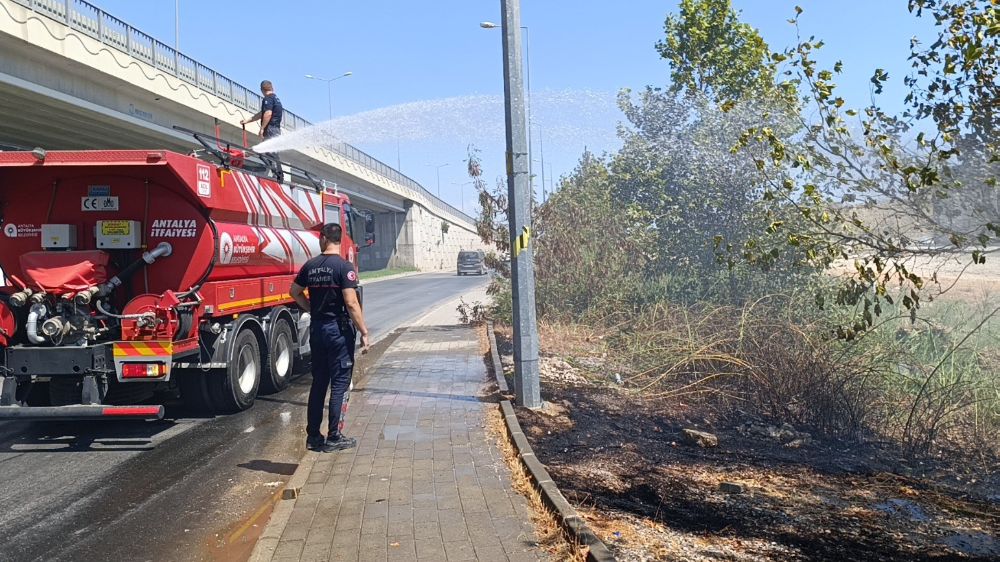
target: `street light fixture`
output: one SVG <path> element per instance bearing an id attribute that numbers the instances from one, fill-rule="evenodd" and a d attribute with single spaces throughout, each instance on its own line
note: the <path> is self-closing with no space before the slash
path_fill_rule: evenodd
<path id="1" fill-rule="evenodd" d="M 333 118 L 332 105 L 332 82 L 352 75 L 354 72 L 349 71 L 333 78 L 325 78 L 306 73 L 305 78 L 315 80 L 327 82 L 328 88 L 329 119 L 331 122 Z"/>
<path id="2" fill-rule="evenodd" d="M 432 166 L 436 168 L 437 180 L 437 195 L 440 200 L 441 195 L 440 190 L 440 169 L 450 165 L 450 163 L 443 163 L 445 164 L 437 165 L 431 164 L 427 164 L 428 166 Z"/>
<path id="3" fill-rule="evenodd" d="M 467 212 L 466 211 L 464 193 L 464 186 L 469 185 L 473 185 L 476 183 L 473 181 L 468 181 L 466 182 L 452 182 L 452 185 L 460 186 L 461 200 L 461 208 L 463 213 Z"/>

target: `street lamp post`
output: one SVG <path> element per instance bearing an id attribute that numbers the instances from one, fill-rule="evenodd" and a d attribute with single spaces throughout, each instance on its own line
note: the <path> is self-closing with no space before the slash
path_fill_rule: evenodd
<path id="1" fill-rule="evenodd" d="M 349 71 L 333 78 L 325 78 L 306 73 L 305 78 L 315 80 L 323 81 L 327 83 L 328 87 L 329 120 L 332 121 L 333 117 L 332 104 L 332 82 L 352 75 L 354 73 Z"/>
<path id="2" fill-rule="evenodd" d="M 468 182 L 452 182 L 452 185 L 460 186 L 461 204 L 462 213 L 466 213 L 464 194 L 464 186 L 468 185 L 472 185 L 476 182 L 470 181 Z"/>
<path id="3" fill-rule="evenodd" d="M 505 108 L 509 210 L 508 217 L 511 240 L 511 263 L 513 314 L 515 381 L 515 399 L 521 406 L 533 409 L 541 408 L 538 356 L 538 339 L 535 304 L 535 285 L 531 237 L 531 216 L 530 157 L 526 131 L 526 122 L 521 62 L 520 21 L 520 0 L 501 0 L 503 40 Z"/>
<path id="4" fill-rule="evenodd" d="M 531 127 L 532 123 L 531 97 L 530 62 L 530 35 L 528 26 L 519 26 L 525 33 L 524 45 L 525 49 L 524 61 L 525 67 L 525 74 L 527 90 L 527 106 L 526 110 L 528 126 L 527 130 L 528 146 L 529 153 L 533 152 L 532 131 Z M 533 158 L 529 158 L 529 182 L 532 194 L 534 194 L 534 185 Z M 480 23 L 480 27 L 487 29 L 497 29 L 503 27 L 492 22 L 486 21 Z"/>
<path id="5" fill-rule="evenodd" d="M 440 169 L 450 165 L 450 163 L 443 163 L 445 164 L 438 165 L 428 164 L 428 166 L 433 166 L 436 168 L 437 182 L 437 195 L 440 200 L 441 195 L 440 190 Z"/>
<path id="6" fill-rule="evenodd" d="M 354 72 L 348 71 L 340 75 L 332 78 L 325 78 L 307 73 L 304 78 L 326 82 L 328 86 L 328 95 L 329 117 L 327 124 L 328 133 L 331 145 L 333 144 L 333 126 L 332 122 L 333 118 L 332 99 L 332 82 L 352 75 Z"/>
<path id="7" fill-rule="evenodd" d="M 545 198 L 546 194 L 545 173 L 544 148 L 542 129 L 539 126 L 539 134 L 540 156 L 542 189 L 541 198 L 541 202 L 544 203 Z"/>
<path id="8" fill-rule="evenodd" d="M 551 162 L 548 166 L 549 178 L 549 184 L 548 197 L 553 193 L 555 188 L 554 183 L 554 177 L 552 169 L 552 165 Z"/>

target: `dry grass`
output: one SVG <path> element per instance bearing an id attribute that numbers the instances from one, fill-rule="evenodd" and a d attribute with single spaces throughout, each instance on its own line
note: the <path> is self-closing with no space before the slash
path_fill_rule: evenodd
<path id="1" fill-rule="evenodd" d="M 503 457 L 511 472 L 511 480 L 514 489 L 528 500 L 529 508 L 539 545 L 555 560 L 571 562 L 586 562 L 586 547 L 577 544 L 570 539 L 559 524 L 557 515 L 546 506 L 539 491 L 534 485 L 530 476 L 518 457 L 515 449 L 509 437 L 505 423 L 499 409 L 494 409 L 487 412 L 486 426 L 489 433 L 494 436 Z"/>

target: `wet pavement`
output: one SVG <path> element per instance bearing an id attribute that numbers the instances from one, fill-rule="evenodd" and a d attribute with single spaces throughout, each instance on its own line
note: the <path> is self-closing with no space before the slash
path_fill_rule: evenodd
<path id="1" fill-rule="evenodd" d="M 482 401 L 487 374 L 477 333 L 472 327 L 458 325 L 444 306 L 439 313 L 446 322 L 426 322 L 406 330 L 390 346 L 361 389 L 354 393 L 346 434 L 358 438 L 358 448 L 334 453 L 308 453 L 303 466 L 309 475 L 278 535 L 260 546 L 254 560 L 293 561 L 441 561 L 446 560 L 536 561 L 544 555 L 537 546 L 526 500 L 512 489 L 509 470 L 486 427 L 485 412 L 498 405 Z"/>
<path id="2" fill-rule="evenodd" d="M 157 422 L 0 422 L 0 560 L 206 560 L 235 559 L 241 547 L 252 548 L 253 517 L 263 520 L 273 493 L 288 480 L 303 456 L 305 402 L 309 383 L 308 376 L 298 379 L 282 393 L 260 397 L 254 407 L 240 414 L 207 418 L 195 417 L 180 409 L 168 406 L 167 419 Z M 374 337 L 381 338 L 442 302 L 486 280 L 449 274 L 430 274 L 371 284 L 365 291 L 366 314 Z"/>

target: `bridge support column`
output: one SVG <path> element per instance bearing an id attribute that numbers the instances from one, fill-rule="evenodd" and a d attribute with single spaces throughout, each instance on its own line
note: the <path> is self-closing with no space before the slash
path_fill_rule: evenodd
<path id="1" fill-rule="evenodd" d="M 404 267 L 408 265 L 400 257 L 398 249 L 399 237 L 405 222 L 405 213 L 393 211 L 374 211 L 365 209 L 374 213 L 375 232 L 374 230 L 375 243 L 370 246 L 363 246 L 359 254 L 359 266 L 361 270 L 366 271 Z M 355 229 L 358 234 L 357 243 L 364 244 L 364 239 L 360 233 L 363 232 L 363 225 L 359 224 Z"/>
<path id="2" fill-rule="evenodd" d="M 411 267 L 420 268 L 419 260 L 420 246 L 418 222 L 421 209 L 411 201 L 407 201 L 404 205 L 406 209 L 405 215 L 397 215 L 400 225 L 396 239 L 395 267 Z"/>

